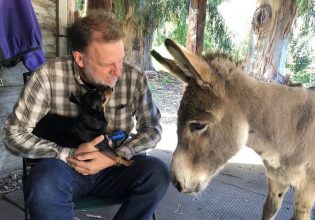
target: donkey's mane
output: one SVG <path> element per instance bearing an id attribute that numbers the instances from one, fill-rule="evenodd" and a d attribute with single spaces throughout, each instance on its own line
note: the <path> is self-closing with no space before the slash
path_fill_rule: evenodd
<path id="1" fill-rule="evenodd" d="M 226 54 L 218 52 L 213 53 L 208 53 L 202 56 L 203 62 L 202 66 L 208 66 L 203 68 L 205 69 L 200 68 L 199 75 L 202 81 L 198 83 L 201 86 L 207 87 L 211 89 L 217 96 L 222 98 L 225 96 L 227 85 L 234 79 L 238 79 L 238 81 L 242 81 L 244 77 L 248 77 L 246 73 L 244 72 L 243 67 L 240 62 L 234 60 Z M 231 83 L 234 84 L 236 83 Z"/>
<path id="2" fill-rule="evenodd" d="M 234 74 L 237 72 L 243 71 L 243 65 L 241 61 L 237 61 L 235 60 L 230 56 L 224 53 L 220 52 L 213 52 L 211 53 L 206 53 L 206 54 L 202 56 L 213 69 L 214 67 L 215 73 L 220 75 L 227 80 L 229 80 L 232 76 Z M 239 71 L 234 71 L 236 70 L 241 70 Z"/>

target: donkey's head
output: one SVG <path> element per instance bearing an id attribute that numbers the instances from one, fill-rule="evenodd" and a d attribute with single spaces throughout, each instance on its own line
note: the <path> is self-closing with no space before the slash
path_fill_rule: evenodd
<path id="1" fill-rule="evenodd" d="M 230 60 L 227 56 L 217 54 L 204 57 L 198 56 L 187 51 L 168 38 L 165 42 L 165 46 L 173 57 L 173 59 L 168 59 L 162 56 L 155 51 L 152 51 L 152 56 L 163 65 L 176 77 L 187 84 L 178 112 L 178 122 L 177 127 L 178 143 L 172 159 L 171 169 L 172 181 L 179 191 L 190 193 L 201 191 L 207 186 L 210 179 L 246 142 L 248 131 L 248 125 L 235 100 L 231 99 L 230 91 L 233 86 L 230 81 L 233 81 L 234 73 L 240 70 L 235 63 Z"/>

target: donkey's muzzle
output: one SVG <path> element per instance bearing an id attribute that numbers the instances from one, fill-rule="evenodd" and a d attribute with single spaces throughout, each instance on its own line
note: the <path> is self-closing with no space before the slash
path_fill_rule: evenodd
<path id="1" fill-rule="evenodd" d="M 187 193 L 191 193 L 198 192 L 202 190 L 201 184 L 197 184 L 190 188 L 188 188 L 184 186 L 183 187 L 180 181 L 179 181 L 174 177 L 173 176 L 171 180 L 175 188 L 180 192 Z"/>
<path id="2" fill-rule="evenodd" d="M 172 178 L 172 182 L 175 188 L 180 192 L 182 192 L 182 188 L 180 182 L 175 179 L 177 178 Z"/>

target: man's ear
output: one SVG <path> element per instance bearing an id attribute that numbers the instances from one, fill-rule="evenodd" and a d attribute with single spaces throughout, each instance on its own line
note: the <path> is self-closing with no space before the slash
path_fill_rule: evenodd
<path id="1" fill-rule="evenodd" d="M 83 55 L 82 53 L 78 51 L 74 51 L 73 54 L 74 59 L 78 66 L 82 68 L 84 67 Z"/>

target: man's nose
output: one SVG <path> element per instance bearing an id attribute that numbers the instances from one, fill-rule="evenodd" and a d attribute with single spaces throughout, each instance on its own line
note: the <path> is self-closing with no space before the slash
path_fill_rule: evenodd
<path id="1" fill-rule="evenodd" d="M 115 63 L 113 66 L 112 74 L 116 76 L 120 76 L 121 75 L 122 63 Z"/>

